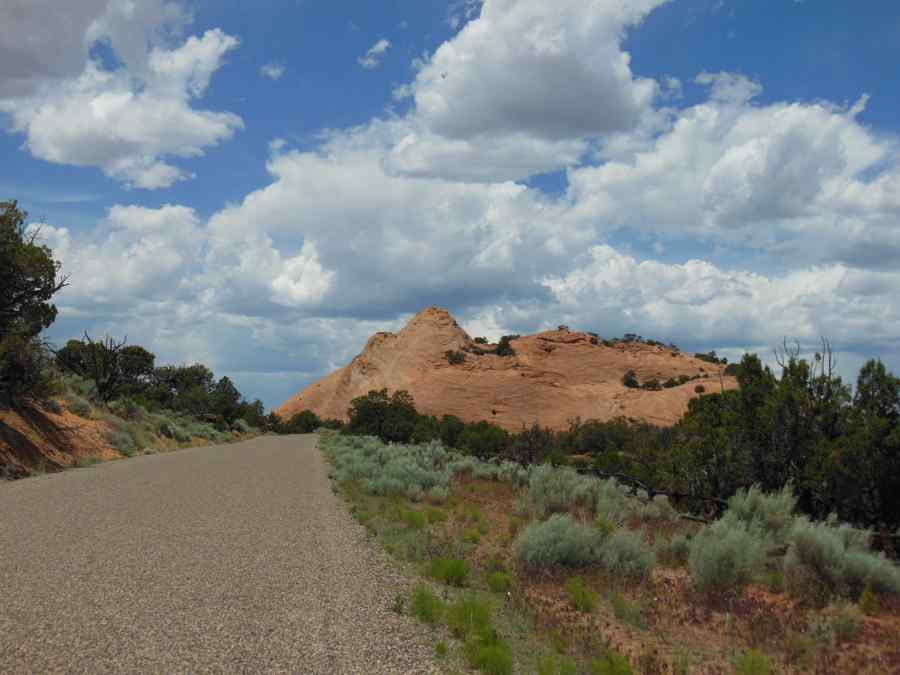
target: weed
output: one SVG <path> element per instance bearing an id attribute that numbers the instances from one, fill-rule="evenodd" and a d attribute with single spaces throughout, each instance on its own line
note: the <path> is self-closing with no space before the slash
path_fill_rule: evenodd
<path id="1" fill-rule="evenodd" d="M 435 649 L 435 654 L 438 659 L 443 659 L 447 657 L 448 653 L 448 647 L 446 643 L 441 641 L 436 644 Z"/>
<path id="2" fill-rule="evenodd" d="M 803 670 L 806 671 L 811 669 L 813 664 L 818 647 L 816 639 L 810 635 L 795 631 L 788 631 L 785 640 L 785 648 L 788 660 Z"/>
<path id="3" fill-rule="evenodd" d="M 675 566 L 682 566 L 687 564 L 690 554 L 690 540 L 683 534 L 677 534 L 669 539 L 661 539 L 656 542 L 656 549 L 658 558 L 670 565 Z"/>
<path id="4" fill-rule="evenodd" d="M 582 577 L 576 576 L 568 579 L 565 584 L 565 591 L 570 602 L 575 609 L 581 612 L 587 613 L 591 613 L 595 607 L 597 595 L 594 591 L 587 587 Z"/>
<path id="5" fill-rule="evenodd" d="M 399 593 L 397 593 L 394 598 L 391 609 L 398 614 L 403 614 L 405 605 L 405 599 L 403 595 Z"/>
<path id="6" fill-rule="evenodd" d="M 437 558 L 431 561 L 430 572 L 431 576 L 439 581 L 451 586 L 461 587 L 465 585 L 470 571 L 467 563 L 463 560 L 447 558 Z"/>
<path id="7" fill-rule="evenodd" d="M 472 528 L 468 528 L 463 532 L 462 537 L 462 541 L 467 544 L 478 545 L 481 540 L 481 535 L 477 529 Z"/>
<path id="8" fill-rule="evenodd" d="M 425 514 L 429 524 L 436 524 L 445 522 L 447 519 L 447 515 L 445 511 L 435 508 L 426 508 Z"/>
<path id="9" fill-rule="evenodd" d="M 866 584 L 865 588 L 860 596 L 858 605 L 863 614 L 870 616 L 876 616 L 880 611 L 880 603 L 877 596 L 873 592 L 870 584 Z"/>
<path id="10" fill-rule="evenodd" d="M 855 639 L 862 632 L 864 625 L 864 620 L 861 612 L 857 606 L 848 603 L 841 605 L 831 620 L 836 640 L 839 642 L 849 641 Z"/>

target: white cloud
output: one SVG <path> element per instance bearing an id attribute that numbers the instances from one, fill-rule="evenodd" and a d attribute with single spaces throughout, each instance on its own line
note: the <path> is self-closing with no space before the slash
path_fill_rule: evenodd
<path id="1" fill-rule="evenodd" d="M 642 0 L 625 5 L 615 0 L 563 0 L 551 4 L 541 0 L 489 0 L 462 5 L 454 16 L 471 20 L 431 55 L 414 63 L 417 73 L 414 82 L 394 88 L 394 98 L 414 98 L 415 108 L 403 122 L 406 131 L 392 159 L 392 168 L 418 175 L 489 181 L 516 180 L 538 173 L 549 172 L 576 165 L 593 139 L 614 132 L 631 130 L 649 112 L 659 88 L 654 80 L 633 77 L 629 55 L 620 48 L 627 29 L 639 24 L 646 15 L 666 0 Z"/>
<path id="2" fill-rule="evenodd" d="M 278 80 L 285 74 L 286 70 L 284 65 L 277 63 L 268 63 L 261 66 L 260 71 L 261 75 L 272 80 Z"/>
<path id="3" fill-rule="evenodd" d="M 376 42 L 373 46 L 369 48 L 365 55 L 356 60 L 364 69 L 373 70 L 379 66 L 387 50 L 392 46 L 389 40 L 382 38 Z"/>
<path id="4" fill-rule="evenodd" d="M 181 16 L 171 3 L 148 3 L 139 7 L 123 0 L 110 0 L 103 13 L 86 27 L 84 37 L 87 44 L 96 39 L 107 39 L 125 63 L 112 71 L 96 60 L 87 61 L 79 75 L 54 81 L 38 80 L 27 95 L 0 99 L 0 110 L 11 115 L 13 131 L 26 135 L 26 146 L 36 158 L 56 163 L 100 167 L 107 175 L 134 187 L 150 189 L 160 188 L 190 177 L 190 173 L 166 161 L 166 157 L 190 157 L 202 155 L 205 149 L 231 137 L 244 124 L 235 114 L 195 109 L 192 102 L 206 93 L 212 74 L 221 67 L 225 54 L 239 45 L 237 39 L 215 28 L 199 36 L 191 36 L 178 47 L 165 49 L 151 38 L 164 27 L 157 22 Z M 139 42 L 133 34 L 144 36 Z"/>
<path id="5" fill-rule="evenodd" d="M 891 224 L 900 213 L 900 169 L 895 142 L 878 137 L 856 120 L 866 100 L 847 110 L 827 103 L 777 103 L 760 107 L 752 102 L 760 86 L 736 75 L 700 76 L 699 81 L 712 85 L 710 100 L 669 115 L 666 131 L 637 143 L 613 141 L 604 147 L 599 166 L 572 169 L 569 174 L 573 219 L 602 224 L 606 231 L 639 231 L 671 237 L 693 237 L 725 245 L 753 247 L 781 255 L 791 266 L 798 261 L 837 260 L 856 265 L 853 257 L 869 257 L 864 249 L 881 244 L 881 255 L 900 259 L 900 240 Z"/>

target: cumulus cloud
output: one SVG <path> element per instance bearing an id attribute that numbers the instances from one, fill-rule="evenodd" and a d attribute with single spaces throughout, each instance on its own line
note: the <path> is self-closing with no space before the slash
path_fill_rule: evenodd
<path id="1" fill-rule="evenodd" d="M 607 231 L 640 231 L 666 237 L 690 237 L 738 247 L 747 246 L 778 254 L 792 264 L 800 260 L 829 260 L 857 264 L 853 259 L 870 260 L 875 252 L 866 250 L 881 245 L 881 256 L 894 260 L 898 250 L 897 234 L 889 224 L 898 216 L 900 175 L 895 142 L 877 136 L 857 121 L 866 99 L 849 109 L 826 103 L 779 103 L 763 106 L 753 105 L 760 86 L 741 77 L 721 74 L 700 76 L 699 81 L 712 87 L 709 100 L 671 115 L 667 129 L 644 144 L 612 143 L 604 149 L 600 165 L 574 169 L 568 174 L 574 219 L 603 223 Z"/>
<path id="2" fill-rule="evenodd" d="M 260 71 L 261 75 L 272 80 L 278 80 L 285 74 L 286 70 L 284 65 L 277 63 L 268 63 L 261 66 Z"/>
<path id="3" fill-rule="evenodd" d="M 36 157 L 53 163 L 99 167 L 109 176 L 136 188 L 159 189 L 190 177 L 188 172 L 166 161 L 165 157 L 193 157 L 203 154 L 205 149 L 231 137 L 243 124 L 239 117 L 230 113 L 197 110 L 192 102 L 204 95 L 214 72 L 221 67 L 226 53 L 239 45 L 237 39 L 215 28 L 199 36 L 191 36 L 174 49 L 157 44 L 156 34 L 172 26 L 164 22 L 185 19 L 173 3 L 149 2 L 139 6 L 123 0 L 111 0 L 103 7 L 88 6 L 101 13 L 87 23 L 81 38 L 88 46 L 101 39 L 109 43 L 123 63 L 112 70 L 97 59 L 82 60 L 79 74 L 54 80 L 51 76 L 71 75 L 67 70 L 34 67 L 28 93 L 0 98 L 0 111 L 10 114 L 13 132 L 24 133 L 28 150 Z M 29 17 L 40 8 L 29 7 L 24 14 Z M 14 82 L 5 89 L 23 88 Z M 18 38 L 27 43 L 28 34 Z M 3 40 L 19 44 L 7 36 Z"/>
<path id="4" fill-rule="evenodd" d="M 546 2 L 542 0 L 487 0 L 483 3 L 467 3 L 453 16 L 471 19 L 455 36 L 441 45 L 433 54 L 415 62 L 417 73 L 413 82 L 395 88 L 395 98 L 412 97 L 415 107 L 403 124 L 409 129 L 393 159 L 393 168 L 413 174 L 490 181 L 516 180 L 538 173 L 554 171 L 577 164 L 592 140 L 611 133 L 631 130 L 648 113 L 660 89 L 653 79 L 635 77 L 630 68 L 630 55 L 621 49 L 625 33 L 666 0 L 642 0 L 625 4 L 614 0 Z"/>
<path id="5" fill-rule="evenodd" d="M 389 40 L 382 38 L 376 42 L 373 46 L 369 48 L 364 56 L 358 58 L 357 61 L 362 67 L 368 70 L 374 70 L 379 66 L 387 50 L 392 46 Z"/>

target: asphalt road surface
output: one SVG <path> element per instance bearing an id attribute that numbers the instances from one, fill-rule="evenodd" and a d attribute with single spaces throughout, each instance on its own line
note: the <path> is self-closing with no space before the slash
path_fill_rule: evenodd
<path id="1" fill-rule="evenodd" d="M 409 583 L 388 563 L 330 489 L 325 462 L 316 448 L 315 435 L 260 438 L 238 444 L 191 449 L 124 460 L 0 485 L 0 672 L 187 672 L 408 673 L 433 672 L 433 647 L 413 620 L 390 610 L 396 592 L 408 593 Z"/>

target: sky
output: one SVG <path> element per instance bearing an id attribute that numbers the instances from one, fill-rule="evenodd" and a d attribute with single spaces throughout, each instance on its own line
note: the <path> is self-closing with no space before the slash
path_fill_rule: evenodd
<path id="1" fill-rule="evenodd" d="M 736 359 L 749 350 L 774 363 L 773 350 L 787 338 L 809 353 L 824 336 L 833 345 L 840 373 L 850 382 L 868 357 L 900 371 L 900 9 L 894 0 L 553 0 L 385 0 L 381 2 L 297 0 L 4 0 L 0 9 L 0 199 L 16 199 L 70 278 L 55 300 L 60 312 L 47 337 L 58 343 L 83 334 L 122 336 L 155 352 L 158 363 L 204 363 L 270 408 L 351 359 L 376 330 L 398 330 L 414 313 L 432 304 L 448 308 L 472 336 L 529 333 L 563 324 L 609 337 L 631 332 Z"/>

